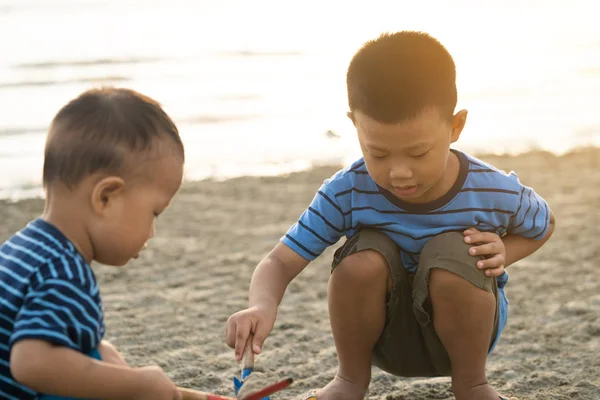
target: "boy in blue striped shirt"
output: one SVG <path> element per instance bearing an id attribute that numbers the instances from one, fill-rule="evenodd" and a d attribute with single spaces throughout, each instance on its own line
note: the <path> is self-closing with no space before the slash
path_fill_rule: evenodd
<path id="1" fill-rule="evenodd" d="M 179 391 L 159 367 L 130 368 L 111 344 L 103 340 L 105 329 L 102 303 L 98 286 L 90 265 L 93 260 L 106 265 L 121 266 L 136 257 L 154 232 L 154 220 L 169 204 L 181 185 L 184 161 L 184 149 L 176 127 L 170 118 L 154 100 L 128 89 L 105 88 L 87 91 L 64 106 L 52 121 L 46 143 L 43 176 L 46 198 L 43 215 L 28 224 L 0 247 L 0 398 L 12 400 L 76 398 L 97 399 L 180 399 Z"/>
<path id="2" fill-rule="evenodd" d="M 451 376 L 453 392 L 458 400 L 496 400 L 504 398 L 487 382 L 485 363 L 506 324 L 508 303 L 504 290 L 509 277 L 504 268 L 538 250 L 552 235 L 555 220 L 546 202 L 533 189 L 521 184 L 514 173 L 508 174 L 449 146 L 457 141 L 466 122 L 467 110 L 455 111 L 457 100 L 454 59 L 437 40 L 424 33 L 405 31 L 381 36 L 367 43 L 354 55 L 347 72 L 349 116 L 356 128 L 363 157 L 325 181 L 316 194 L 311 204 L 254 272 L 249 292 L 249 307 L 232 315 L 228 320 L 226 340 L 239 358 L 251 332 L 253 349 L 257 354 L 274 325 L 278 306 L 289 283 L 314 259 L 344 236 L 348 240 L 335 252 L 328 292 L 330 320 L 339 362 L 338 372 L 330 383 L 307 398 L 312 399 L 363 399 L 370 383 L 371 363 L 394 375 L 408 377 Z"/>

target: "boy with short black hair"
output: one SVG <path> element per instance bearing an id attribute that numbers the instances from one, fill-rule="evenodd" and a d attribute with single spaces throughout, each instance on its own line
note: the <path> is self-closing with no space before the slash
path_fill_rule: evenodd
<path id="1" fill-rule="evenodd" d="M 43 175 L 46 198 L 43 215 L 29 224 L 0 246 L 0 287 L 3 293 L 0 299 L 0 398 L 21 400 L 44 398 L 160 399 L 169 400 L 180 398 L 179 391 L 159 367 L 129 368 L 115 348 L 103 339 L 105 332 L 103 308 L 99 288 L 90 265 L 93 260 L 108 265 L 121 266 L 136 257 L 154 233 L 154 219 L 167 208 L 182 183 L 184 160 L 184 148 L 175 124 L 156 101 L 132 90 L 115 88 L 103 88 L 86 91 L 63 107 L 53 119 L 46 142 Z"/>
<path id="2" fill-rule="evenodd" d="M 546 202 L 532 189 L 521 184 L 514 173 L 507 174 L 471 156 L 449 147 L 458 139 L 466 122 L 467 110 L 455 111 L 457 100 L 455 64 L 450 54 L 437 40 L 421 32 L 404 31 L 385 35 L 366 43 L 352 58 L 347 73 L 349 116 L 357 130 L 363 157 L 325 181 L 306 210 L 255 271 L 250 286 L 249 307 L 232 315 L 228 320 L 226 342 L 234 348 L 238 360 L 251 332 L 254 352 L 259 353 L 275 322 L 278 306 L 289 283 L 314 259 L 345 235 L 348 240 L 335 252 L 328 292 L 330 319 L 339 362 L 338 373 L 329 384 L 307 398 L 312 399 L 363 399 L 370 384 L 371 363 L 397 376 L 452 376 L 452 390 L 458 400 L 494 400 L 505 399 L 488 384 L 485 368 L 488 353 L 493 350 L 506 323 L 508 304 L 504 290 L 509 277 L 504 268 L 538 250 L 553 234 L 555 220 Z"/>

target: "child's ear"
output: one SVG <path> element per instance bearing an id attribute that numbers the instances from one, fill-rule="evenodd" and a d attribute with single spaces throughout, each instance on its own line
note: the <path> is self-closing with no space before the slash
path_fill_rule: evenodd
<path id="1" fill-rule="evenodd" d="M 452 124 L 451 143 L 456 142 L 459 138 L 466 123 L 468 111 L 465 109 L 459 111 L 453 116 L 452 120 Z"/>
<path id="2" fill-rule="evenodd" d="M 123 194 L 124 188 L 124 181 L 121 177 L 111 176 L 102 179 L 94 186 L 91 198 L 92 207 L 95 214 L 101 215 L 114 203 L 115 199 Z"/>

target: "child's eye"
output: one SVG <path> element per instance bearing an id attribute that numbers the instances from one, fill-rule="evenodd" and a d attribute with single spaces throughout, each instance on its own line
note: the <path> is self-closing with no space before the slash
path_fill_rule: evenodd
<path id="1" fill-rule="evenodd" d="M 383 159 L 387 156 L 385 155 L 377 155 L 371 154 L 371 157 L 375 159 Z"/>
<path id="2" fill-rule="evenodd" d="M 426 151 L 422 153 L 412 155 L 412 157 L 416 158 L 420 158 L 423 157 L 429 153 L 429 150 Z"/>

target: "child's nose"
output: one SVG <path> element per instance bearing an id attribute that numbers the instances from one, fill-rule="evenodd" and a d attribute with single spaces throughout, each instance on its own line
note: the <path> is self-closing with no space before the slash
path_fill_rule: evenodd
<path id="1" fill-rule="evenodd" d="M 395 164 L 397 165 L 393 165 L 390 171 L 390 177 L 392 180 L 396 180 L 401 181 L 403 180 L 412 178 L 413 175 L 410 166 L 406 164 Z"/>

